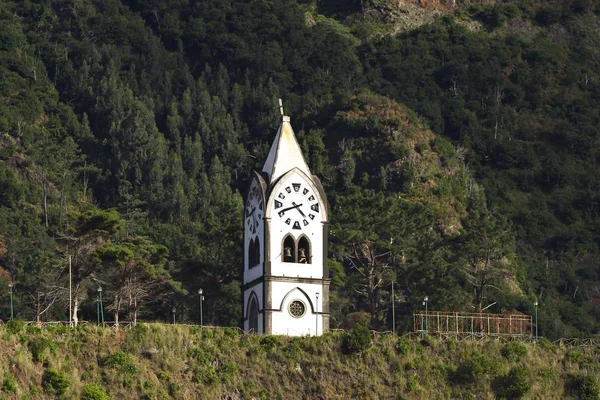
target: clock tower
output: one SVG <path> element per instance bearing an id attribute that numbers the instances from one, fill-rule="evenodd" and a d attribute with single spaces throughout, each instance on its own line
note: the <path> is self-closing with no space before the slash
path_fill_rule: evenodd
<path id="1" fill-rule="evenodd" d="M 249 332 L 294 336 L 319 335 L 329 330 L 329 282 L 327 262 L 328 240 L 328 211 L 325 194 L 319 179 L 311 174 L 294 133 L 288 116 L 284 116 L 282 111 L 282 121 L 261 172 L 253 172 L 245 204 L 244 221 L 243 319 L 243 330 Z"/>

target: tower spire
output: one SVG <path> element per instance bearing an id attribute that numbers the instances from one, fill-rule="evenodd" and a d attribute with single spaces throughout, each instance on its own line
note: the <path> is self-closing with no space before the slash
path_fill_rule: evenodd
<path id="1" fill-rule="evenodd" d="M 279 109 L 282 117 L 282 121 L 274 140 L 262 170 L 267 174 L 269 178 L 267 183 L 271 184 L 284 174 L 294 168 L 298 168 L 308 176 L 311 176 L 310 170 L 305 160 L 291 125 L 289 116 L 285 116 L 281 98 L 279 100 Z"/>
<path id="2" fill-rule="evenodd" d="M 283 99 L 279 98 L 279 108 L 281 116 L 284 117 L 284 112 L 282 100 Z"/>

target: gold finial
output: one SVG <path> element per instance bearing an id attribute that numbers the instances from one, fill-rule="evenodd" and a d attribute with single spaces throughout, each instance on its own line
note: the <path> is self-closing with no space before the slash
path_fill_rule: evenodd
<path id="1" fill-rule="evenodd" d="M 279 107 L 280 113 L 282 117 L 284 116 L 284 112 L 282 100 L 283 99 L 279 98 Z"/>

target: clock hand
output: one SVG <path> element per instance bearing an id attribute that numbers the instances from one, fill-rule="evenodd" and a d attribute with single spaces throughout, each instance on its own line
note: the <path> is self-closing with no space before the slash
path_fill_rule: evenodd
<path id="1" fill-rule="evenodd" d="M 303 205 L 301 204 L 295 205 L 297 204 L 293 203 L 294 205 L 292 206 L 279 211 L 279 214 L 282 215 L 287 211 L 295 208 L 297 209 L 299 207 Z"/>
<path id="2" fill-rule="evenodd" d="M 301 214 L 302 217 L 306 218 L 306 216 L 300 208 L 299 207 L 303 204 L 300 204 L 296 205 L 295 202 L 292 202 L 293 205 L 296 206 L 297 211 Z"/>

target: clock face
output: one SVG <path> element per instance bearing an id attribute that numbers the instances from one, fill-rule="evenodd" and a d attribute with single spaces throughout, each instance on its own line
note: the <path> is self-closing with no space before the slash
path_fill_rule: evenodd
<path id="1" fill-rule="evenodd" d="M 254 184 L 251 188 L 248 195 L 245 212 L 245 217 L 246 225 L 252 233 L 256 233 L 260 227 L 262 223 L 263 217 L 263 202 L 259 187 Z"/>
<path id="2" fill-rule="evenodd" d="M 276 194 L 274 202 L 274 215 L 281 219 L 293 229 L 300 230 L 309 225 L 320 214 L 320 206 L 316 197 L 311 189 L 300 183 L 292 183 L 284 187 Z"/>

